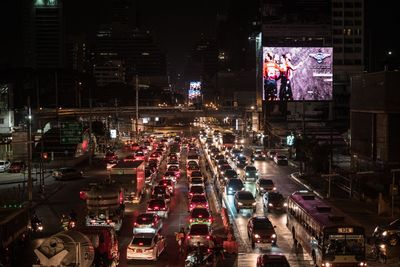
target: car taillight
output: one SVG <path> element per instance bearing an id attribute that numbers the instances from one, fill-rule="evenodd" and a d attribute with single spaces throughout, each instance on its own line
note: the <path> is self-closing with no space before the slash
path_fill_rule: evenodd
<path id="1" fill-rule="evenodd" d="M 92 221 L 91 219 L 91 224 L 93 224 L 97 221 L 93 219 Z"/>
<path id="2" fill-rule="evenodd" d="M 206 205 L 207 209 L 209 206 L 207 203 Z"/>
<path id="3" fill-rule="evenodd" d="M 107 222 L 106 220 L 107 224 L 108 224 L 112 222 L 112 220 L 108 219 L 107 218 Z"/>
<path id="4" fill-rule="evenodd" d="M 144 249 L 145 252 L 150 251 L 151 251 L 155 248 L 153 247 L 152 247 L 148 249 Z"/>
<path id="5" fill-rule="evenodd" d="M 190 193 L 190 196 L 193 196 L 193 193 Z"/>
<path id="6" fill-rule="evenodd" d="M 190 239 L 191 238 L 190 235 L 187 235 L 187 239 Z"/>
<path id="7" fill-rule="evenodd" d="M 190 204 L 191 209 L 194 205 L 192 204 Z"/>
<path id="8" fill-rule="evenodd" d="M 161 210 L 165 211 L 166 209 L 166 207 L 163 207 Z"/>
<path id="9" fill-rule="evenodd" d="M 137 222 L 134 222 L 134 226 L 138 226 Z"/>
<path id="10" fill-rule="evenodd" d="M 210 235 L 207 235 L 207 239 L 209 240 L 210 239 Z"/>
<path id="11" fill-rule="evenodd" d="M 208 221 L 211 222 L 212 222 L 212 218 L 209 218 Z"/>

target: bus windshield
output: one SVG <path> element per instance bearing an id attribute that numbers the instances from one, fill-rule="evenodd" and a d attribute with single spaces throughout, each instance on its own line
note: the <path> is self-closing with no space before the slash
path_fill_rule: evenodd
<path id="1" fill-rule="evenodd" d="M 324 236 L 325 238 L 323 246 L 324 247 L 323 251 L 325 255 L 329 256 L 340 255 L 363 255 L 365 250 L 364 247 L 364 236 L 356 234 L 329 234 Z"/>

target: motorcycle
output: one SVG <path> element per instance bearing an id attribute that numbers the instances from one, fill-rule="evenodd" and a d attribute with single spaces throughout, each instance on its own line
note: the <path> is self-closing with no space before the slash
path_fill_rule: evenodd
<path id="1" fill-rule="evenodd" d="M 214 260 L 214 256 L 212 250 L 208 249 L 205 251 L 201 251 L 199 254 L 199 251 L 193 251 L 188 254 L 185 261 L 185 267 L 196 267 L 209 266 L 213 266 Z"/>
<path id="2" fill-rule="evenodd" d="M 75 228 L 77 224 L 76 220 L 70 218 L 66 218 L 64 216 L 61 220 L 61 228 L 65 231 Z"/>
<path id="3" fill-rule="evenodd" d="M 31 222 L 29 228 L 32 232 L 36 233 L 38 232 L 42 232 L 44 229 L 44 225 L 43 227 L 42 221 L 35 216 L 31 219 Z"/>

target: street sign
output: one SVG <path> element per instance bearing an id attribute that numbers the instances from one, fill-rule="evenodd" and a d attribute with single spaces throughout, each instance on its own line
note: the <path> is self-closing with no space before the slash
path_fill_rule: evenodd
<path id="1" fill-rule="evenodd" d="M 82 142 L 82 124 L 78 122 L 61 122 L 60 127 L 61 125 L 60 134 L 60 143 L 63 144 L 77 144 Z"/>

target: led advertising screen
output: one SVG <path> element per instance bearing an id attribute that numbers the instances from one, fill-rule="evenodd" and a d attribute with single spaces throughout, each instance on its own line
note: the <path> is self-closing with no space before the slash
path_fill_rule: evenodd
<path id="1" fill-rule="evenodd" d="M 194 81 L 190 82 L 190 83 L 188 95 L 190 101 L 192 101 L 197 98 L 200 97 L 201 97 L 201 82 L 199 81 Z"/>
<path id="2" fill-rule="evenodd" d="M 263 47 L 263 100 L 270 101 L 275 101 L 324 100 L 332 100 L 333 75 L 332 71 L 333 53 L 332 47 Z"/>

